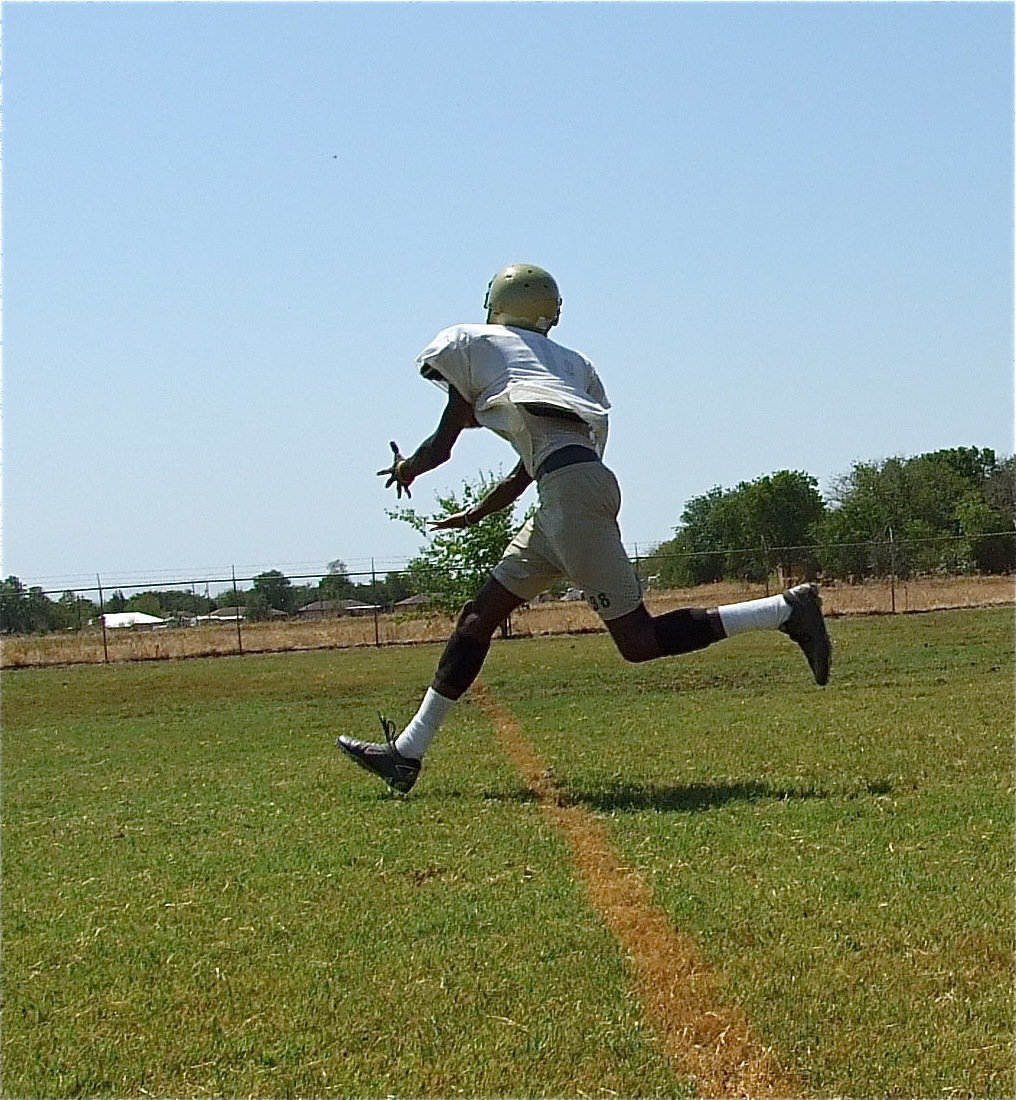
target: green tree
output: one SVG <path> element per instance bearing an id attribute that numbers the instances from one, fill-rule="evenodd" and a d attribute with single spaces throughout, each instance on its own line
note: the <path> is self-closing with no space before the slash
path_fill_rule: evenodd
<path id="1" fill-rule="evenodd" d="M 730 505 L 729 492 L 717 486 L 702 495 L 689 499 L 680 517 L 680 526 L 677 530 L 674 550 L 683 557 L 685 571 L 688 579 L 685 583 L 700 584 L 721 580 L 726 570 L 726 557 L 724 551 L 738 546 L 740 542 L 735 511 Z"/>
<path id="2" fill-rule="evenodd" d="M 356 587 L 350 579 L 345 563 L 339 558 L 328 563 L 328 574 L 319 581 L 317 598 L 324 600 L 339 600 L 356 598 Z"/>
<path id="3" fill-rule="evenodd" d="M 277 570 L 270 570 L 257 575 L 253 580 L 253 589 L 254 593 L 263 597 L 269 608 L 286 612 L 292 612 L 294 605 L 294 595 L 291 582 L 284 574 Z M 252 605 L 249 600 L 246 606 L 250 610 Z M 257 606 L 261 607 L 261 601 L 257 601 Z"/>
<path id="4" fill-rule="evenodd" d="M 292 586 L 292 605 L 294 610 L 301 608 L 322 598 L 319 589 L 317 585 L 301 584 Z"/>
<path id="5" fill-rule="evenodd" d="M 127 610 L 136 610 L 151 614 L 164 616 L 177 614 L 182 615 L 206 614 L 215 604 L 209 597 L 202 596 L 191 590 L 175 589 L 165 590 L 148 590 L 131 596 L 127 601 Z"/>
<path id="6" fill-rule="evenodd" d="M 998 530 L 1009 530 L 1016 526 L 1016 456 L 1010 456 L 997 464 L 986 480 L 982 490 L 984 499 L 988 506 L 1001 516 L 1004 521 Z"/>
<path id="7" fill-rule="evenodd" d="M 218 594 L 214 599 L 214 608 L 219 609 L 231 607 L 246 607 L 249 598 L 252 594 L 252 591 L 231 587 Z"/>
<path id="8" fill-rule="evenodd" d="M 126 609 L 127 600 L 122 591 L 117 590 L 104 598 L 103 605 L 103 612 L 112 614 L 121 613 Z"/>
<path id="9" fill-rule="evenodd" d="M 29 629 L 33 632 L 45 633 L 60 628 L 60 613 L 55 603 L 48 598 L 41 587 L 35 586 L 28 589 L 27 611 L 29 622 Z"/>
<path id="10" fill-rule="evenodd" d="M 57 602 L 56 607 L 59 617 L 59 626 L 64 629 L 77 629 L 85 626 L 91 621 L 97 618 L 99 611 L 98 607 L 92 600 L 78 595 L 71 591 L 65 591 Z"/>
<path id="11" fill-rule="evenodd" d="M 982 495 L 973 490 L 959 502 L 956 512 L 961 531 L 966 536 L 965 547 L 970 567 L 978 572 L 989 573 L 1007 573 L 1016 569 L 1016 535 L 1011 518 L 1003 511 L 992 507 Z"/>
<path id="12" fill-rule="evenodd" d="M 428 521 L 445 517 L 474 506 L 501 478 L 489 473 L 463 485 L 460 493 L 437 497 L 438 511 L 429 518 L 411 509 L 389 511 L 389 516 L 408 523 L 429 542 L 409 564 L 404 574 L 412 590 L 434 597 L 435 606 L 454 612 L 476 593 L 500 559 L 519 524 L 515 520 L 516 506 L 490 515 L 475 525 L 461 529 L 434 532 L 428 528 Z"/>
<path id="13" fill-rule="evenodd" d="M 832 504 L 821 527 L 820 541 L 834 545 L 821 551 L 822 566 L 828 575 L 846 577 L 885 575 L 892 569 L 901 576 L 934 571 L 954 571 L 1003 565 L 1007 552 L 1002 544 L 982 537 L 1005 512 L 995 516 L 986 497 L 992 486 L 1004 483 L 1005 474 L 990 449 L 952 448 L 906 458 L 894 457 L 878 462 L 859 462 L 833 486 Z"/>
<path id="14" fill-rule="evenodd" d="M 247 621 L 255 622 L 267 620 L 270 616 L 271 606 L 267 593 L 263 590 L 259 590 L 255 587 L 247 596 L 245 607 Z"/>
<path id="15" fill-rule="evenodd" d="M 689 499 L 683 511 L 674 538 L 656 546 L 642 563 L 644 576 L 657 576 L 659 587 L 683 587 L 714 582 L 723 578 L 727 569 L 726 550 L 742 545 L 739 529 L 740 521 L 731 505 L 730 491 L 715 487 L 706 493 Z"/>
<path id="16" fill-rule="evenodd" d="M 26 588 L 17 576 L 10 576 L 0 584 L 0 632 L 8 634 L 33 633 L 44 633 L 64 628 L 65 623 L 65 613 L 63 608 L 51 600 L 40 587 Z"/>
<path id="17" fill-rule="evenodd" d="M 732 495 L 732 510 L 737 517 L 736 534 L 745 548 L 765 548 L 740 554 L 728 566 L 728 571 L 751 580 L 764 580 L 774 564 L 786 580 L 798 577 L 814 577 L 817 572 L 817 560 L 814 550 L 815 530 L 825 513 L 825 504 L 818 490 L 817 480 L 805 472 L 782 470 L 738 485 Z"/>
<path id="18" fill-rule="evenodd" d="M 134 594 L 127 600 L 125 610 L 158 617 L 164 616 L 160 593 L 153 591 L 147 591 Z"/>
<path id="19" fill-rule="evenodd" d="M 11 575 L 0 584 L 0 631 L 5 634 L 14 634 L 27 633 L 29 629 L 28 591 L 18 577 Z"/>
<path id="20" fill-rule="evenodd" d="M 691 499 L 683 510 L 675 538 L 657 547 L 645 564 L 644 573 L 659 576 L 660 586 L 680 586 L 713 582 L 725 577 L 762 581 L 774 567 L 785 575 L 814 575 L 818 565 L 814 550 L 815 528 L 825 514 L 825 505 L 818 491 L 816 479 L 803 472 L 782 470 L 738 485 L 729 491 L 716 486 L 705 494 Z"/>
<path id="21" fill-rule="evenodd" d="M 653 579 L 652 584 L 657 588 L 671 588 L 684 587 L 696 583 L 690 578 L 687 560 L 683 553 L 679 536 L 652 546 L 641 562 L 641 575 L 644 582 L 649 578 Z"/>
<path id="22" fill-rule="evenodd" d="M 416 594 L 411 579 L 406 573 L 398 572 L 389 572 L 379 586 L 380 591 L 379 596 L 381 601 L 385 606 L 390 607 L 396 603 Z"/>
<path id="23" fill-rule="evenodd" d="M 989 448 L 960 447 L 956 448 L 942 449 L 919 456 L 920 459 L 941 463 L 949 467 L 972 487 L 980 487 L 992 474 L 998 466 L 995 450 Z"/>

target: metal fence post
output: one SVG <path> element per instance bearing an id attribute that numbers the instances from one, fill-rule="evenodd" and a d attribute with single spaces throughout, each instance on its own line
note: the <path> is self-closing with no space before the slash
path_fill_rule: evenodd
<path id="1" fill-rule="evenodd" d="M 105 622 L 104 603 L 104 599 L 103 590 L 99 574 L 96 574 L 97 584 L 99 596 L 100 620 L 102 631 L 104 663 L 109 663 L 107 636 L 107 630 Z"/>
<path id="2" fill-rule="evenodd" d="M 373 611 L 375 639 L 375 646 L 380 649 L 379 614 L 377 584 L 374 558 L 372 556 L 371 561 L 372 593 L 372 598 L 374 606 Z"/>
<path id="3" fill-rule="evenodd" d="M 891 599 L 891 613 L 896 614 L 896 598 L 895 583 L 896 579 L 895 552 L 895 546 L 893 530 L 891 526 L 888 528 L 890 559 L 890 577 Z"/>
<path id="4" fill-rule="evenodd" d="M 232 576 L 232 589 L 234 598 L 233 605 L 235 613 L 238 642 L 238 650 L 239 654 L 243 655 L 243 649 L 241 623 L 238 600 L 238 592 L 236 583 L 235 566 L 231 566 Z"/>

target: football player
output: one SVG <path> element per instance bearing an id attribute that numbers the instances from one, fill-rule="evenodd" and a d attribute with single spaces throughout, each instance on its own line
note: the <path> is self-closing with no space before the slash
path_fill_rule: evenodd
<path id="1" fill-rule="evenodd" d="M 559 320 L 562 301 L 555 279 L 536 265 L 514 264 L 497 273 L 487 288 L 485 324 L 458 324 L 442 330 L 416 359 L 421 374 L 447 391 L 447 400 L 435 432 L 406 458 L 393 442 L 393 465 L 379 472 L 402 498 L 416 478 L 448 461 L 461 431 L 480 425 L 507 439 L 519 457 L 514 469 L 475 505 L 435 523 L 436 529 L 462 529 L 513 503 L 535 480 L 539 499 L 536 513 L 515 536 L 488 580 L 461 611 L 418 712 L 401 732 L 382 716 L 385 741 L 377 744 L 341 735 L 336 742 L 354 762 L 384 779 L 393 790 L 407 794 L 419 776 L 423 757 L 449 713 L 479 674 L 496 628 L 519 607 L 564 577 L 583 590 L 624 658 L 634 663 L 697 650 L 744 631 L 779 628 L 802 648 L 818 685 L 828 682 L 831 651 L 817 586 L 805 583 L 776 596 L 712 608 L 684 608 L 653 616 L 644 606 L 640 582 L 624 548 L 617 521 L 621 501 L 617 478 L 602 460 L 607 438 L 609 401 L 593 364 L 583 355 L 551 340 L 547 334 Z"/>

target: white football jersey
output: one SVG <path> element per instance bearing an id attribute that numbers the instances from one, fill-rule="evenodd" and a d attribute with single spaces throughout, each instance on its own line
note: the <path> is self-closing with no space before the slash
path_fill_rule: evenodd
<path id="1" fill-rule="evenodd" d="M 586 357 L 538 333 L 524 329 L 492 324 L 462 324 L 443 329 L 416 359 L 423 376 L 444 387 L 453 386 L 472 407 L 478 422 L 511 442 L 531 475 L 551 451 L 569 443 L 584 442 L 602 456 L 607 440 L 609 401 L 593 365 Z M 567 421 L 534 416 L 526 411 L 525 405 L 551 406 L 579 416 L 583 424 L 570 425 Z"/>

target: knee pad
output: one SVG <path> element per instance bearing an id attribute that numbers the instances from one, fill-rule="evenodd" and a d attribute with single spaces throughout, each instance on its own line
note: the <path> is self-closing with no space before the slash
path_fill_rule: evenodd
<path id="1" fill-rule="evenodd" d="M 457 626 L 443 651 L 433 683 L 434 689 L 446 697 L 457 699 L 463 694 L 478 676 L 490 646 L 489 639 L 483 642 L 468 637 Z"/>
<path id="2" fill-rule="evenodd" d="M 675 610 L 654 618 L 653 626 L 661 655 L 673 655 L 697 650 L 707 646 L 718 639 L 714 626 L 705 609 L 692 608 Z"/>
<path id="3" fill-rule="evenodd" d="M 469 617 L 475 609 L 475 602 L 471 600 L 464 604 L 456 621 L 456 630 L 461 630 Z"/>

